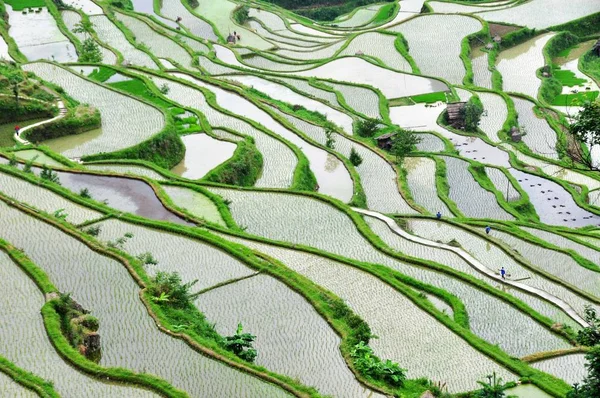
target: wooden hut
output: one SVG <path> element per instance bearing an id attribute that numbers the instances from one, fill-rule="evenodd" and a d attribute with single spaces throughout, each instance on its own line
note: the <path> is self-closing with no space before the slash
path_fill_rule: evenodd
<path id="1" fill-rule="evenodd" d="M 457 102 L 453 103 L 447 104 L 446 112 L 447 112 L 448 123 L 452 126 L 456 128 L 464 128 L 465 120 L 465 112 L 466 102 Z"/>
<path id="2" fill-rule="evenodd" d="M 515 126 L 513 126 L 510 131 L 509 133 L 510 137 L 513 142 L 520 142 L 522 138 L 522 134 L 519 128 Z"/>
<path id="3" fill-rule="evenodd" d="M 393 136 L 397 133 L 395 132 L 390 132 L 392 133 L 387 133 L 375 138 L 377 142 L 378 147 L 386 150 L 390 150 L 392 146 L 392 142 Z"/>

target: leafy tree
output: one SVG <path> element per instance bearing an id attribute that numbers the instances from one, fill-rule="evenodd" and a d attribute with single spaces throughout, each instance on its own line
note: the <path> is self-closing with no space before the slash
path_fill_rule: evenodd
<path id="1" fill-rule="evenodd" d="M 152 253 L 148 252 L 145 252 L 135 257 L 145 265 L 157 265 L 158 261 L 153 257 Z"/>
<path id="2" fill-rule="evenodd" d="M 236 332 L 233 336 L 228 336 L 224 338 L 223 343 L 224 347 L 229 351 L 233 352 L 237 356 L 242 359 L 249 362 L 254 362 L 257 355 L 257 351 L 253 347 L 252 345 L 256 337 L 257 336 L 247 333 L 243 333 L 243 327 L 241 323 L 239 323 Z"/>
<path id="3" fill-rule="evenodd" d="M 40 178 L 54 183 L 60 184 L 60 181 L 57 173 L 53 171 L 53 170 L 45 165 L 44 165 L 42 170 L 40 174 Z"/>
<path id="4" fill-rule="evenodd" d="M 11 167 L 15 167 L 16 168 L 18 164 L 16 157 L 13 153 L 9 159 L 9 163 L 7 164 Z"/>
<path id="5" fill-rule="evenodd" d="M 13 94 L 17 107 L 19 106 L 19 86 L 24 80 L 22 73 L 18 70 L 4 72 L 7 79 L 12 89 Z"/>
<path id="6" fill-rule="evenodd" d="M 401 129 L 393 135 L 392 141 L 391 152 L 396 158 L 396 163 L 401 164 L 405 157 L 415 149 L 417 144 L 421 142 L 422 138 L 413 132 L 409 130 L 405 130 Z"/>
<path id="7" fill-rule="evenodd" d="M 329 129 L 325 130 L 326 140 L 325 146 L 330 149 L 334 149 L 335 147 L 335 140 L 333 137 L 333 130 Z"/>
<path id="8" fill-rule="evenodd" d="M 87 62 L 98 63 L 103 60 L 103 55 L 98 44 L 90 36 L 83 41 L 82 46 L 82 53 L 80 54 L 79 61 L 82 62 Z"/>
<path id="9" fill-rule="evenodd" d="M 378 130 L 381 123 L 381 121 L 376 119 L 364 119 L 366 120 L 359 119 L 356 123 L 356 132 L 359 136 L 367 138 L 373 137 Z"/>
<path id="10" fill-rule="evenodd" d="M 600 346 L 596 346 L 584 356 L 588 362 L 587 361 L 586 367 L 588 371 L 588 374 L 581 385 L 577 384 L 574 385 L 572 390 L 567 394 L 567 398 L 596 398 L 600 396 Z"/>
<path id="11" fill-rule="evenodd" d="M 33 173 L 32 170 L 33 164 L 37 158 L 39 156 L 34 156 L 34 157 L 26 161 L 23 168 L 23 172 L 28 173 Z"/>
<path id="12" fill-rule="evenodd" d="M 478 128 L 479 123 L 484 110 L 482 105 L 479 100 L 469 100 L 465 106 L 464 111 L 464 116 L 465 130 L 471 132 L 476 132 Z"/>
<path id="13" fill-rule="evenodd" d="M 590 325 L 582 329 L 578 332 L 577 338 L 577 342 L 582 345 L 591 346 L 600 345 L 600 320 L 597 315 L 596 310 L 588 304 L 585 308 L 585 321 Z"/>
<path id="14" fill-rule="evenodd" d="M 481 398 L 502 398 L 506 397 L 505 390 L 511 387 L 507 384 L 503 383 L 502 378 L 498 377 L 495 372 L 491 375 L 486 376 L 487 381 L 477 381 L 483 388 L 476 393 L 476 397 Z"/>
<path id="15" fill-rule="evenodd" d="M 169 273 L 160 271 L 152 278 L 149 291 L 153 301 L 158 302 L 164 302 L 173 307 L 183 309 L 191 305 L 192 296 L 191 289 L 199 280 L 195 280 L 187 283 L 182 283 L 181 277 L 177 272 Z"/>
<path id="16" fill-rule="evenodd" d="M 354 146 L 351 150 L 351 151 L 349 159 L 351 163 L 355 166 L 359 166 L 363 161 L 363 159 L 360 155 L 355 149 Z"/>
<path id="17" fill-rule="evenodd" d="M 587 168 L 594 171 L 600 171 L 600 165 L 593 161 L 590 151 L 585 148 L 586 144 L 589 147 L 600 144 L 600 101 L 584 103 L 579 114 L 574 117 L 574 121 L 569 127 L 569 131 L 575 142 L 570 145 L 566 148 L 566 152 L 570 155 L 571 159 L 583 165 Z"/>

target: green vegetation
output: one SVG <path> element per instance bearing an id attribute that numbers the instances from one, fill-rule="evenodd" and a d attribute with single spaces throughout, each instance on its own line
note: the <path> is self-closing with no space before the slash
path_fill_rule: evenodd
<path id="1" fill-rule="evenodd" d="M 355 122 L 354 126 L 355 132 L 358 136 L 365 138 L 370 138 L 374 137 L 380 128 L 381 122 L 380 120 L 372 119 L 360 119 Z"/>
<path id="2" fill-rule="evenodd" d="M 223 344 L 225 349 L 232 352 L 240 358 L 248 362 L 254 362 L 258 352 L 253 347 L 253 343 L 256 337 L 256 336 L 248 333 L 244 333 L 241 322 L 238 326 L 234 335 L 225 337 L 223 340 Z"/>
<path id="3" fill-rule="evenodd" d="M 92 107 L 84 105 L 80 105 L 72 109 L 68 110 L 67 114 L 62 118 L 50 123 L 40 125 L 31 129 L 24 133 L 27 139 L 36 143 L 50 139 L 64 136 L 78 134 L 95 129 L 100 128 L 101 124 L 101 118 L 98 110 Z"/>
<path id="4" fill-rule="evenodd" d="M 162 108 L 167 108 L 171 106 L 171 104 L 160 97 L 147 87 L 147 85 L 141 80 L 136 78 L 132 78 L 134 79 L 113 83 L 109 83 L 108 85 L 115 88 L 129 93 L 133 95 L 144 99 Z"/>
<path id="5" fill-rule="evenodd" d="M 363 159 L 360 155 L 355 149 L 354 146 L 351 150 L 351 152 L 349 158 L 350 162 L 355 166 L 359 166 L 363 161 Z"/>
<path id="6" fill-rule="evenodd" d="M 46 7 L 46 4 L 44 0 L 4 0 L 5 3 L 10 5 L 15 11 L 19 11 L 27 9 L 32 8 Z"/>
<path id="7" fill-rule="evenodd" d="M 84 157 L 83 161 L 107 160 L 120 159 L 133 159 L 146 160 L 166 169 L 171 169 L 183 159 L 185 155 L 185 146 L 177 133 L 175 126 L 169 124 L 158 134 L 152 138 L 133 147 L 110 153 L 101 153 Z"/>
<path id="8" fill-rule="evenodd" d="M 481 117 L 484 112 L 483 105 L 477 96 L 472 96 L 466 104 L 464 108 L 464 125 L 465 131 L 470 132 L 477 132 Z"/>
<path id="9" fill-rule="evenodd" d="M 588 169 L 598 171 L 598 165 L 592 157 L 591 153 L 587 149 L 584 145 L 594 146 L 600 144 L 600 102 L 594 101 L 584 103 L 581 111 L 575 116 L 574 121 L 569 127 L 569 132 L 576 140 L 577 144 L 569 146 L 566 150 L 572 160 L 582 165 Z"/>
<path id="10" fill-rule="evenodd" d="M 498 377 L 495 372 L 491 375 L 486 376 L 486 381 L 481 381 L 477 382 L 482 386 L 482 389 L 476 393 L 476 397 L 481 398 L 502 398 L 506 397 L 505 390 L 506 390 L 514 385 L 514 383 L 507 384 L 503 383 L 502 378 Z"/>
<path id="11" fill-rule="evenodd" d="M 229 185 L 248 186 L 253 186 L 260 175 L 263 163 L 263 159 L 261 154 L 254 145 L 248 138 L 246 141 L 240 142 L 232 158 L 228 161 L 209 172 L 204 178 L 207 181 L 215 182 Z"/>
<path id="12" fill-rule="evenodd" d="M 579 78 L 570 70 L 566 70 L 554 69 L 552 73 L 553 73 L 554 78 L 558 80 L 563 86 L 572 87 L 579 86 L 587 82 L 587 80 Z"/>
<path id="13" fill-rule="evenodd" d="M 600 345 L 600 320 L 597 315 L 596 310 L 591 306 L 586 306 L 585 311 L 585 321 L 590 325 L 582 329 L 578 332 L 577 338 L 577 342 L 582 345 L 591 347 L 592 346 Z"/>
<path id="14" fill-rule="evenodd" d="M 397 387 L 402 387 L 406 379 L 406 370 L 401 369 L 399 365 L 388 360 L 384 362 L 375 356 L 372 349 L 362 341 L 354 346 L 350 354 L 353 359 L 354 365 L 358 371 L 375 380 L 380 380 Z"/>
<path id="15" fill-rule="evenodd" d="M 72 347 L 77 349 L 87 358 L 97 363 L 100 359 L 101 354 L 100 339 L 97 332 L 99 328 L 99 323 L 98 319 L 92 316 L 86 311 L 68 294 L 60 294 L 58 298 L 54 299 L 54 308 L 61 319 L 61 330 L 70 343 Z"/>
<path id="16" fill-rule="evenodd" d="M 365 6 L 370 4 L 383 2 L 380 0 L 349 0 L 341 3 L 335 0 L 266 0 L 269 2 L 288 9 L 298 14 L 308 18 L 320 21 L 332 21 L 339 16 L 350 13 L 356 8 L 361 6 Z"/>
<path id="17" fill-rule="evenodd" d="M 421 142 L 422 138 L 418 135 L 412 131 L 408 130 L 400 129 L 392 136 L 392 145 L 390 151 L 395 157 L 397 164 L 402 164 L 405 157 L 416 149 L 416 145 Z"/>
<path id="18" fill-rule="evenodd" d="M 151 280 L 148 290 L 148 292 L 154 302 L 165 304 L 177 309 L 184 309 L 192 305 L 192 296 L 190 289 L 199 281 L 197 280 L 183 284 L 180 275 L 176 272 L 170 273 L 159 271 Z"/>
<path id="19" fill-rule="evenodd" d="M 249 17 L 249 12 L 250 10 L 248 6 L 244 5 L 245 6 L 240 6 L 235 9 L 232 14 L 234 21 L 241 25 L 244 25 L 247 21 Z"/>
<path id="20" fill-rule="evenodd" d="M 104 67 L 106 66 L 100 66 L 92 72 L 88 77 L 91 79 L 102 83 L 117 73 L 115 69 Z"/>
<path id="21" fill-rule="evenodd" d="M 429 104 L 434 103 L 439 101 L 444 102 L 448 101 L 447 100 L 446 93 L 444 92 L 432 92 L 434 93 L 430 93 L 418 95 L 410 97 L 411 100 L 415 103 L 424 103 Z"/>
<path id="22" fill-rule="evenodd" d="M 380 24 L 387 21 L 389 19 L 395 14 L 398 7 L 398 3 L 390 3 L 392 4 L 387 4 L 381 7 L 380 9 L 373 20 L 372 19 L 372 24 Z"/>
<path id="23" fill-rule="evenodd" d="M 567 398 L 596 398 L 600 390 L 600 346 L 594 346 L 585 356 L 587 361 L 586 367 L 588 371 L 588 374 L 581 385 L 575 383 L 573 390 L 567 394 Z"/>
<path id="24" fill-rule="evenodd" d="M 43 165 L 43 168 L 40 174 L 40 178 L 49 181 L 53 183 L 60 184 L 60 181 L 57 173 L 55 172 L 50 168 L 46 165 Z"/>

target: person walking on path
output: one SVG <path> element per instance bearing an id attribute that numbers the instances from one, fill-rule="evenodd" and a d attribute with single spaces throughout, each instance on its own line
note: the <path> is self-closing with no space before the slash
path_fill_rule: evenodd
<path id="1" fill-rule="evenodd" d="M 490 235 L 489 234 L 491 230 L 491 227 L 490 226 L 486 226 L 485 230 L 486 234 Z"/>
<path id="2" fill-rule="evenodd" d="M 19 136 L 20 128 L 21 130 L 20 126 L 16 125 L 14 129 L 17 136 Z"/>
<path id="3" fill-rule="evenodd" d="M 440 214 L 442 213 L 438 211 L 436 215 L 436 216 L 437 219 L 441 219 L 442 214 Z"/>
<path id="4" fill-rule="evenodd" d="M 503 266 L 500 271 L 500 272 L 502 279 L 506 280 L 505 279 L 506 271 Z"/>

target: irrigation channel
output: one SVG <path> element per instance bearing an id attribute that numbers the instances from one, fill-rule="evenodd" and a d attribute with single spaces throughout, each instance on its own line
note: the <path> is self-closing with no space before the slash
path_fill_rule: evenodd
<path id="1" fill-rule="evenodd" d="M 119 2 L 99 0 L 0 0 L 0 288 L 0 396 L 5 397 L 417 397 L 476 392 L 491 373 L 503 379 L 509 394 L 524 398 L 566 397 L 574 383 L 584 383 L 588 350 L 577 337 L 590 324 L 589 311 L 600 311 L 600 175 L 596 170 L 600 149 L 586 138 L 576 142 L 568 129 L 600 94 L 600 1 L 512 0 L 478 2 L 423 0 L 368 1 L 290 9 L 297 2 L 280 0 L 138 0 Z"/>

